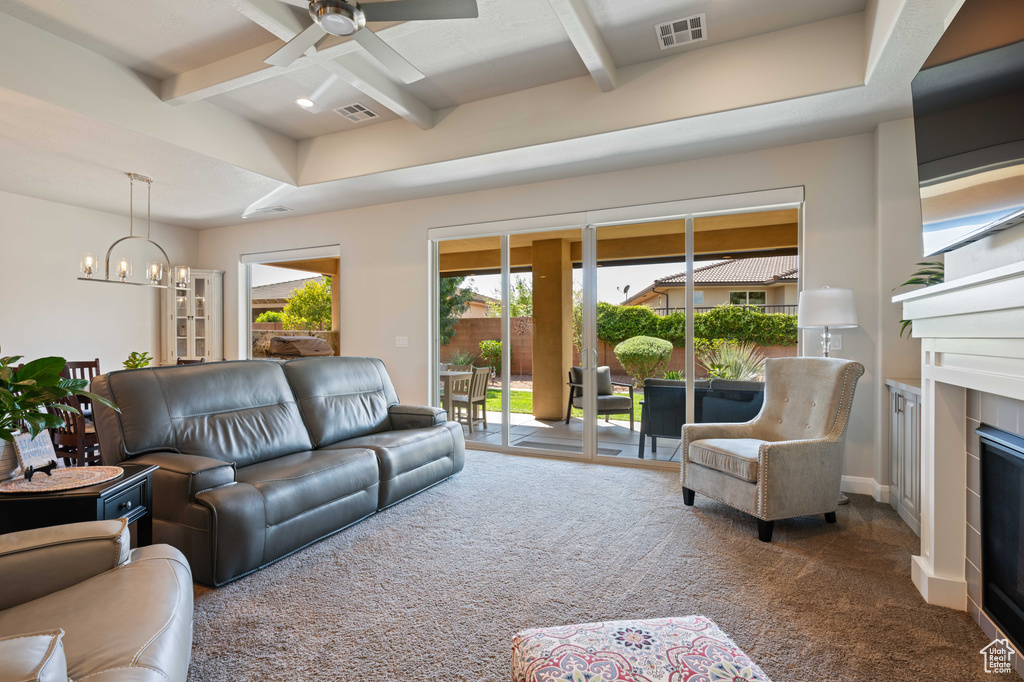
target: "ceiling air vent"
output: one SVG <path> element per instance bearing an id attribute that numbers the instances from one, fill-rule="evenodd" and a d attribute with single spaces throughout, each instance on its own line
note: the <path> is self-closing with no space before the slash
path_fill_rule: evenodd
<path id="1" fill-rule="evenodd" d="M 356 103 L 334 109 L 335 112 L 349 120 L 358 123 L 380 117 L 379 115 L 361 104 Z"/>
<path id="2" fill-rule="evenodd" d="M 700 41 L 706 40 L 706 14 L 702 13 L 696 15 L 668 22 L 657 24 L 655 28 L 660 47 L 663 50 Z"/>
<path id="3" fill-rule="evenodd" d="M 271 206 L 254 209 L 246 215 L 262 215 L 280 213 L 293 211 L 291 208 L 283 206 Z"/>

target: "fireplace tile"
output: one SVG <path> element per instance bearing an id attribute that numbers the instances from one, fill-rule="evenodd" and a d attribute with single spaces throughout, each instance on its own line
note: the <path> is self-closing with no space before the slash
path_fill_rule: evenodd
<path id="1" fill-rule="evenodd" d="M 979 531 L 968 525 L 967 532 L 967 548 L 967 558 L 971 560 L 977 566 L 981 567 L 981 537 Z"/>
<path id="2" fill-rule="evenodd" d="M 999 631 L 994 624 L 984 612 L 979 613 L 980 618 L 980 622 L 979 624 L 987 637 L 991 640 L 996 639 L 1000 637 Z"/>
<path id="3" fill-rule="evenodd" d="M 980 496 L 980 457 L 968 454 L 967 461 L 967 488 Z"/>
<path id="4" fill-rule="evenodd" d="M 981 530 L 981 503 L 980 496 L 974 492 L 966 490 L 967 504 L 967 522 L 970 528 Z"/>
<path id="5" fill-rule="evenodd" d="M 965 575 L 967 583 L 968 599 L 976 604 L 981 604 L 981 587 L 980 583 L 981 577 L 980 572 L 971 561 L 965 561 Z"/>
<path id="6" fill-rule="evenodd" d="M 980 420 L 980 398 L 981 394 L 978 390 L 968 389 L 966 397 L 966 413 L 968 418 L 976 421 Z"/>
<path id="7" fill-rule="evenodd" d="M 980 457 L 981 452 L 980 439 L 976 431 L 980 426 L 981 422 L 977 420 L 968 418 L 967 423 L 967 452 L 976 457 Z"/>
<path id="8" fill-rule="evenodd" d="M 979 605 L 969 598 L 967 605 L 967 609 L 968 613 L 972 620 L 980 626 L 981 620 L 981 611 Z"/>
<path id="9" fill-rule="evenodd" d="M 980 421 L 1012 433 L 1018 433 L 1018 414 L 1019 408 L 1018 401 L 1011 398 L 984 392 L 981 396 L 981 406 Z"/>

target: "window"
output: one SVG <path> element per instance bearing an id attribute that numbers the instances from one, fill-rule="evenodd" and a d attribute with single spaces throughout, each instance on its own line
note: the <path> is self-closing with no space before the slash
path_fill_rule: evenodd
<path id="1" fill-rule="evenodd" d="M 730 305 L 749 305 L 764 306 L 766 303 L 766 292 L 762 291 L 730 291 L 729 296 Z"/>
<path id="2" fill-rule="evenodd" d="M 699 306 L 703 305 L 704 300 L 703 291 L 694 291 L 694 305 Z"/>

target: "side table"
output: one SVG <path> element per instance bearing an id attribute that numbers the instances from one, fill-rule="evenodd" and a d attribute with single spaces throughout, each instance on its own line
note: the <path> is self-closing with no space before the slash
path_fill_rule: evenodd
<path id="1" fill-rule="evenodd" d="M 127 463 L 121 463 L 125 475 L 117 479 L 87 487 L 47 493 L 0 494 L 0 534 L 70 523 L 125 518 L 129 523 L 136 522 L 136 540 L 138 546 L 150 545 L 152 541 L 152 475 L 159 466 Z"/>

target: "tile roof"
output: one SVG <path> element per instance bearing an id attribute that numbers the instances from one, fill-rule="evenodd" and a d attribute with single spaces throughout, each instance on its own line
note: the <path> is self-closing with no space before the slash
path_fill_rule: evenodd
<path id="1" fill-rule="evenodd" d="M 285 300 L 289 298 L 294 290 L 303 288 L 307 282 L 322 282 L 325 278 L 322 276 L 252 287 L 251 292 L 251 300 Z"/>
<path id="2" fill-rule="evenodd" d="M 699 267 L 694 269 L 694 280 L 697 285 L 732 284 L 750 284 L 767 285 L 778 282 L 797 282 L 798 256 L 775 256 L 773 257 L 745 258 L 731 259 Z M 660 279 L 655 281 L 655 286 L 664 285 L 686 285 L 685 272 Z"/>

